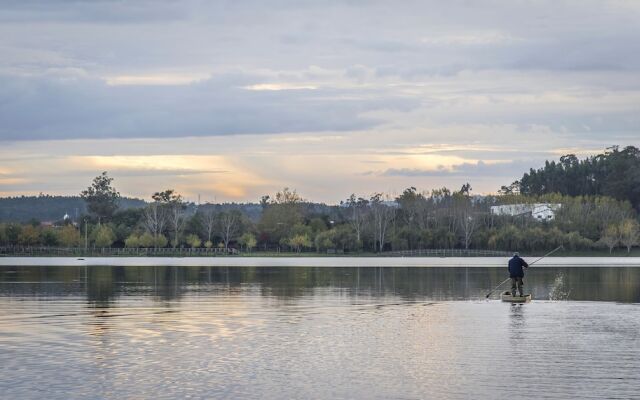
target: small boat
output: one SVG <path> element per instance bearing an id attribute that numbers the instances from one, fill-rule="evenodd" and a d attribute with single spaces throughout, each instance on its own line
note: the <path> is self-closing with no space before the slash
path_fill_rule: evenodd
<path id="1" fill-rule="evenodd" d="M 526 294 L 523 296 L 513 296 L 511 292 L 510 291 L 506 291 L 501 294 L 501 299 L 503 302 L 520 303 L 525 303 L 530 302 L 532 297 L 531 294 Z"/>

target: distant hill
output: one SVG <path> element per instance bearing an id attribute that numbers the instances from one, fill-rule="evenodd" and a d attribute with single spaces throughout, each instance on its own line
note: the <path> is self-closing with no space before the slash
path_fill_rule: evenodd
<path id="1" fill-rule="evenodd" d="M 78 196 L 62 196 L 40 195 L 38 196 L 25 196 L 0 198 L 0 222 L 19 222 L 24 223 L 34 219 L 41 222 L 48 221 L 54 222 L 62 219 L 67 213 L 73 221 L 86 213 L 86 202 Z M 188 209 L 190 213 L 197 210 L 204 211 L 212 209 L 218 212 L 233 210 L 239 210 L 255 223 L 260 219 L 263 209 L 259 203 L 234 203 L 212 204 L 207 203 L 197 206 L 193 203 L 188 203 Z M 317 215 L 329 215 L 336 219 L 340 207 L 317 203 L 305 202 L 302 206 L 306 215 L 312 216 Z M 147 204 L 144 200 L 132 198 L 120 198 L 120 209 L 137 208 L 143 207 Z"/>
<path id="2" fill-rule="evenodd" d="M 27 196 L 0 198 L 0 222 L 26 222 L 34 219 L 40 221 L 57 221 L 62 219 L 66 213 L 74 220 L 86 212 L 86 205 L 84 200 L 78 196 L 61 196 L 41 195 L 39 196 Z M 143 200 L 131 198 L 122 198 L 120 202 L 120 207 L 125 209 L 142 207 L 146 204 Z"/>

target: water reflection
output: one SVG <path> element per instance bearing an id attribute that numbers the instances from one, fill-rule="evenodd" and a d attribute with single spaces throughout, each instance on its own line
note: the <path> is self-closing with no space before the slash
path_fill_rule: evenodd
<path id="1" fill-rule="evenodd" d="M 257 288 L 262 295 L 291 301 L 321 288 L 330 288 L 351 297 L 396 295 L 406 301 L 418 299 L 449 300 L 482 299 L 485 293 L 504 279 L 504 268 L 316 268 L 302 267 L 296 268 L 176 267 L 21 267 L 0 270 L 0 295 L 42 296 L 85 295 L 90 304 L 98 308 L 107 307 L 120 296 L 135 293 L 150 295 L 160 303 L 179 300 L 188 292 L 241 292 L 247 288 Z M 525 280 L 525 289 L 533 294 L 534 299 L 640 302 L 640 268 L 541 268 L 529 273 Z"/>
<path id="2" fill-rule="evenodd" d="M 541 269 L 530 272 L 525 283 L 537 301 L 520 306 L 483 299 L 486 292 L 504 278 L 504 269 L 396 268 L 231 268 L 125 267 L 73 268 L 41 267 L 0 271 L 0 363 L 3 367 L 0 397 L 13 399 L 124 398 L 258 398 L 263 399 L 308 398 L 388 399 L 403 398 L 465 399 L 474 398 L 510 399 L 514 397 L 568 399 L 634 398 L 638 392 L 640 306 L 620 303 L 638 301 L 638 269 Z M 542 300 L 562 291 L 570 293 L 569 300 L 608 300 L 583 302 Z"/>

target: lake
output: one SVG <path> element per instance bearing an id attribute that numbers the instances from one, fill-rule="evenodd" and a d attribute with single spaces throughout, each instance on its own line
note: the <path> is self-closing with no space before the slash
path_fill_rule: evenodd
<path id="1" fill-rule="evenodd" d="M 125 267 L 3 267 L 0 271 L 0 397 L 8 399 L 236 398 L 261 399 L 315 398 L 320 399 L 498 399 L 529 398 L 570 399 L 637 398 L 640 387 L 640 268 L 544 268 L 528 271 L 524 289 L 534 295 L 532 304 L 511 305 L 483 296 L 506 277 L 503 268 L 323 268 Z"/>

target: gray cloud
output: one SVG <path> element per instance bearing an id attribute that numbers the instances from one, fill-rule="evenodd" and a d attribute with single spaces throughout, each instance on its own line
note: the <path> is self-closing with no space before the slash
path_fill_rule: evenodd
<path id="1" fill-rule="evenodd" d="M 363 117 L 362 113 L 378 109 L 409 110 L 418 104 L 412 99 L 380 100 L 373 96 L 367 100 L 349 98 L 348 92 L 331 90 L 305 90 L 253 91 L 242 88 L 249 82 L 259 82 L 255 78 L 239 75 L 224 75 L 196 83 L 174 86 L 110 86 L 99 80 L 62 80 L 39 78 L 0 77 L 0 87 L 4 88 L 0 95 L 0 120 L 4 121 L 0 128 L 0 140 L 20 140 L 117 137 L 126 138 L 198 136 L 210 136 L 236 134 L 262 134 L 266 133 L 355 130 L 371 127 L 379 122 L 373 117 Z"/>
<path id="2" fill-rule="evenodd" d="M 464 163 L 455 165 L 451 168 L 447 168 L 443 166 L 439 166 L 434 170 L 404 168 L 400 169 L 387 169 L 379 175 L 390 177 L 464 177 L 472 178 L 483 177 L 509 177 L 520 176 L 531 168 L 537 168 L 537 165 L 543 165 L 544 160 L 536 160 L 528 159 L 508 162 L 492 163 L 486 163 L 482 161 L 475 163 Z"/>
<path id="3" fill-rule="evenodd" d="M 134 1 L 102 0 L 89 1 L 85 2 L 74 0 L 4 0 L 0 6 L 0 21 L 11 22 L 61 22 L 72 23 L 76 22 L 113 23 L 166 22 L 184 19 L 188 16 L 188 8 L 184 7 L 185 3 L 168 0 L 138 0 Z"/>
<path id="4" fill-rule="evenodd" d="M 559 147 L 594 148 L 611 144 L 639 144 L 640 118 L 640 3 L 632 1 L 603 0 L 514 2 L 510 0 L 488 0 L 484 2 L 424 0 L 355 2 L 351 0 L 304 1 L 106 0 L 7 0 L 0 3 L 0 140 L 39 157 L 50 151 L 52 143 L 38 144 L 43 139 L 115 138 L 110 154 L 145 152 L 151 145 L 156 155 L 179 152 L 159 139 L 136 145 L 117 138 L 182 138 L 190 136 L 225 136 L 210 143 L 251 142 L 255 138 L 230 135 L 293 133 L 321 135 L 333 131 L 358 140 L 346 147 L 347 139 L 324 145 L 323 154 L 348 153 L 399 158 L 385 160 L 384 172 L 374 172 L 364 179 L 372 184 L 426 180 L 441 181 L 477 176 L 477 180 L 517 176 Z M 470 144 L 469 148 L 448 152 L 464 159 L 500 160 L 520 155 L 524 162 L 500 164 L 461 164 L 451 170 L 424 171 L 401 159 L 403 152 L 419 158 L 421 146 L 436 143 Z M 273 169 L 275 157 L 298 155 L 301 148 L 317 149 L 316 141 L 270 147 L 259 170 Z M 145 76 L 207 77 L 211 78 L 165 86 L 142 84 Z M 500 154 L 500 149 L 472 149 L 479 143 L 519 150 L 515 156 Z M 107 80 L 131 77 L 140 81 L 133 86 L 109 86 Z M 244 87 L 259 84 L 292 89 L 252 91 Z M 212 146 L 189 151 L 216 155 L 225 149 Z M 308 173 L 298 179 L 310 183 Z M 344 179 L 345 187 L 355 183 Z"/>

